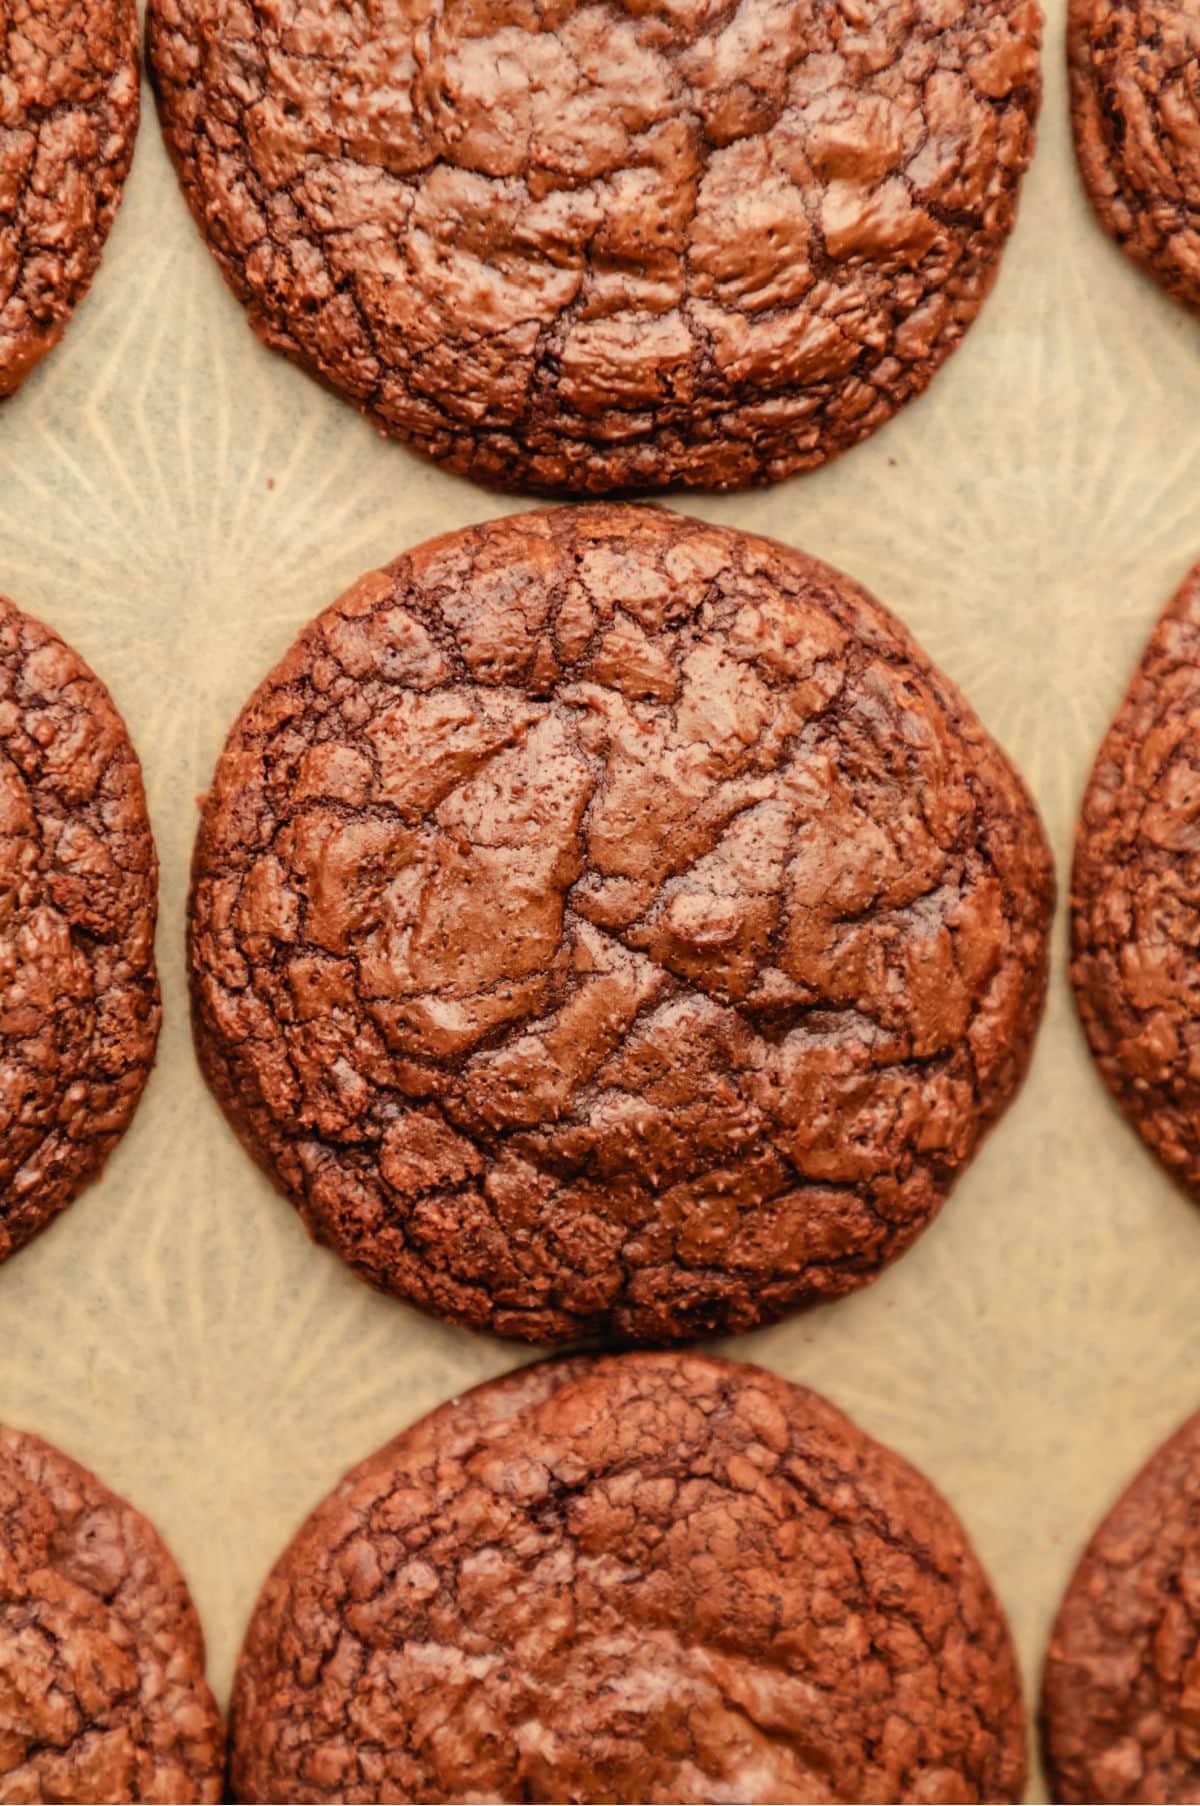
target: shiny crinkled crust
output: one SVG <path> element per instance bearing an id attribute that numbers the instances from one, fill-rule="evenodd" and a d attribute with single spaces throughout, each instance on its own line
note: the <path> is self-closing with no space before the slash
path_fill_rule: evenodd
<path id="1" fill-rule="evenodd" d="M 1080 169 L 1096 214 L 1111 238 L 1179 300 L 1200 308 L 1200 9 L 1195 0 L 1070 0 L 1068 42 L 1072 111 Z"/>
<path id="2" fill-rule="evenodd" d="M 0 1261 L 25 1244 L 96 1175 L 133 1116 L 153 1061 L 161 1013 L 153 949 L 157 897 L 157 865 L 137 757 L 108 692 L 86 665 L 56 634 L 0 597 Z"/>
<path id="3" fill-rule="evenodd" d="M 15 392 L 36 363 L 59 341 L 72 312 L 91 284 L 122 194 L 138 126 L 140 106 L 136 0 L 6 0 L 0 11 L 0 399 Z"/>
<path id="4" fill-rule="evenodd" d="M 958 1520 L 929 1482 L 818 1396 L 754 1367 L 689 1355 L 641 1354 L 538 1365 L 482 1386 L 433 1413 L 349 1473 L 305 1525 L 276 1566 L 254 1611 L 237 1671 L 231 1722 L 234 1791 L 241 1801 L 1018 1801 L 1024 1788 L 1025 1736 L 1019 1676 L 1004 1615 Z"/>
<path id="5" fill-rule="evenodd" d="M 1200 1716 L 1197 1711 L 1197 1643 L 1200 1636 L 1200 1413 L 1155 1453 L 1094 1533 L 1067 1588 L 1054 1625 L 1045 1666 L 1041 1711 L 1046 1764 L 1057 1802 L 1182 1802 L 1200 1799 Z"/>
<path id="6" fill-rule="evenodd" d="M 1200 775 L 1195 758 L 1200 725 L 1200 573 L 1196 567 L 1157 624 L 1129 691 L 1097 757 L 1083 802 L 1072 875 L 1073 984 L 1080 1014 L 1098 1067 L 1129 1121 L 1175 1178 L 1197 1198 L 1200 1194 L 1200 976 L 1195 952 L 1200 939 Z"/>
<path id="7" fill-rule="evenodd" d="M 141 1515 L 68 1457 L 31 1435 L 0 1426 L 0 1806 L 85 1802 L 218 1802 L 222 1796 L 225 1732 L 204 1675 L 205 1655 L 200 1625 L 183 1579 L 156 1531 Z"/>
<path id="8" fill-rule="evenodd" d="M 865 437 L 925 386 L 972 322 L 993 281 L 1035 139 L 1041 14 L 1034 0 L 566 0 L 547 7 L 524 0 L 352 0 L 335 8 L 316 0 L 150 0 L 148 47 L 166 139 L 193 214 L 261 339 L 358 404 L 377 424 L 455 470 L 504 489 L 593 494 L 685 484 L 725 489 L 772 481 L 821 463 Z"/>
<path id="9" fill-rule="evenodd" d="M 311 626 L 251 700 L 230 735 L 204 809 L 193 865 L 190 954 L 196 1044 L 207 1077 L 242 1139 L 324 1240 L 373 1284 L 470 1326 L 546 1343 L 607 1334 L 649 1342 L 740 1330 L 863 1284 L 917 1236 L 1024 1074 L 1043 996 L 1053 873 L 1035 809 L 1010 764 L 897 623 L 849 579 L 786 547 L 658 511 L 605 505 L 516 516 L 437 539 L 360 582 Z"/>

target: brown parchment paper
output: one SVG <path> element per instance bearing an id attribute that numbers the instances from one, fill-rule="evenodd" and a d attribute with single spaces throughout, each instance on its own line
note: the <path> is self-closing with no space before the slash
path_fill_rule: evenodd
<path id="1" fill-rule="evenodd" d="M 527 1357 L 519 1348 L 434 1323 L 369 1290 L 307 1240 L 298 1219 L 249 1164 L 204 1088 L 192 1058 L 182 962 L 186 880 L 197 808 L 225 733 L 251 689 L 309 619 L 360 573 L 435 533 L 518 506 L 435 471 L 257 344 L 194 229 L 171 175 L 148 94 L 131 182 L 97 282 L 60 348 L 0 415 L 0 588 L 70 638 L 111 687 L 141 754 L 162 868 L 159 952 L 166 1015 L 158 1062 L 136 1122 L 101 1179 L 37 1242 L 0 1269 L 0 1418 L 49 1436 L 128 1496 L 160 1526 L 192 1582 L 222 1699 L 257 1589 L 288 1536 L 347 1466 L 444 1398 Z M 924 398 L 836 465 L 762 493 L 684 497 L 671 505 L 798 544 L 853 573 L 903 618 L 1017 760 L 1044 811 L 1065 893 L 1074 816 L 1089 766 L 1159 609 L 1200 550 L 1200 322 L 1163 298 L 1104 238 L 1086 210 L 1070 146 L 1063 63 L 1064 0 L 1049 0 L 1041 141 L 997 287 L 980 320 Z M 1200 1398 L 1200 1212 L 1172 1188 L 1116 1114 L 1090 1065 L 1068 995 L 1061 907 L 1049 1010 L 1025 1089 L 919 1245 L 863 1294 L 724 1346 L 821 1390 L 931 1475 L 962 1515 L 1012 1617 L 1032 1708 L 1050 1616 L 1082 1543 L 1124 1479 Z"/>

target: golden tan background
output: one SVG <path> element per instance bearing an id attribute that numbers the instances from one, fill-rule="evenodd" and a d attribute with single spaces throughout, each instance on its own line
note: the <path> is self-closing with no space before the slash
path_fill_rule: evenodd
<path id="1" fill-rule="evenodd" d="M 288 1535 L 348 1465 L 440 1400 L 520 1359 L 520 1349 L 436 1324 L 372 1293 L 306 1239 L 298 1219 L 247 1162 L 202 1085 L 191 1055 L 183 971 L 184 902 L 196 802 L 241 702 L 303 624 L 362 571 L 432 534 L 515 506 L 433 470 L 257 344 L 197 235 L 171 176 L 148 97 L 133 175 L 98 281 L 62 346 L 0 415 L 0 588 L 73 641 L 112 689 L 141 754 L 162 866 L 159 954 L 166 1015 L 158 1063 L 136 1122 L 104 1176 L 41 1240 L 0 1269 L 0 1417 L 55 1439 L 148 1513 L 168 1538 L 195 1589 L 222 1698 L 257 1588 Z M 1064 0 L 1050 0 L 1045 55 L 1047 94 L 1038 152 L 997 289 L 974 330 L 925 398 L 837 465 L 763 493 L 678 503 L 717 521 L 770 532 L 844 567 L 894 609 L 966 693 L 1034 787 L 1066 887 L 1074 813 L 1089 765 L 1159 608 L 1200 551 L 1200 323 L 1166 300 L 1108 244 L 1087 213 L 1070 150 L 1062 50 Z M 1069 1000 L 1060 913 L 1050 1007 L 1027 1086 L 922 1242 L 864 1294 L 725 1346 L 824 1391 L 941 1485 L 972 1532 L 1013 1620 L 1032 1706 L 1049 1618 L 1081 1543 L 1119 1485 L 1200 1398 L 1200 1212 L 1173 1190 L 1119 1119 L 1091 1069 Z"/>

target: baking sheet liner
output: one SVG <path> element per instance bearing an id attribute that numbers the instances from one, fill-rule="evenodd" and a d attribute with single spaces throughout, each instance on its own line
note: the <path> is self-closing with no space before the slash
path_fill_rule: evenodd
<path id="1" fill-rule="evenodd" d="M 191 1053 L 183 959 L 186 883 L 197 805 L 234 714 L 303 625 L 360 573 L 433 534 L 519 507 L 433 469 L 258 345 L 195 231 L 169 169 L 148 93 L 133 174 L 98 280 L 61 347 L 0 414 L 0 589 L 63 632 L 109 684 L 141 754 L 162 868 L 159 954 L 166 1014 L 157 1067 L 134 1125 L 99 1182 L 40 1240 L 0 1269 L 0 1417 L 55 1440 L 151 1516 L 186 1569 L 206 1630 L 213 1683 L 224 1701 L 244 1625 L 269 1565 L 299 1522 L 349 1465 L 441 1400 L 529 1356 L 521 1348 L 434 1323 L 369 1290 L 308 1241 L 297 1217 L 249 1164 L 204 1088 Z M 1073 165 L 1063 69 L 1064 0 L 1049 0 L 1041 140 L 997 286 L 979 321 L 926 396 L 834 466 L 764 492 L 672 502 L 708 519 L 772 534 L 844 567 L 902 617 L 1016 759 L 1043 809 L 1065 894 L 1074 818 L 1087 771 L 1158 612 L 1200 549 L 1200 326 L 1119 255 L 1091 220 Z M 963 1517 L 1011 1615 L 1032 1709 L 1050 1617 L 1082 1543 L 1120 1485 L 1200 1397 L 1200 1213 L 1165 1180 L 1117 1115 L 1090 1064 L 1069 998 L 1061 907 L 1049 1009 L 1025 1089 L 918 1246 L 860 1295 L 721 1346 L 820 1389 L 935 1479 Z M 1029 1798 L 1046 1798 L 1035 1768 Z"/>

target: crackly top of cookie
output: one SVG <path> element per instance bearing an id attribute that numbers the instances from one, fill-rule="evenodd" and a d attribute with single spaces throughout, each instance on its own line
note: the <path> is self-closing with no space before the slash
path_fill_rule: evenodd
<path id="1" fill-rule="evenodd" d="M 1033 0 L 820 0 L 559 0 L 547 8 L 523 0 L 231 3 L 226 0 L 152 0 L 149 44 L 167 140 L 196 218 L 261 335 L 357 402 L 383 425 L 456 469 L 503 487 L 591 493 L 683 483 L 728 488 L 815 465 L 869 433 L 924 384 L 961 338 L 990 286 L 1034 140 L 1040 13 Z"/>
<path id="2" fill-rule="evenodd" d="M 1042 1705 L 1047 1761 L 1057 1801 L 1183 1801 L 1200 1796 L 1200 1726 L 1197 1721 L 1197 1642 L 1200 1637 L 1200 1413 L 1152 1456 L 1092 1537 L 1065 1594 L 1053 1629 L 1045 1670 Z"/>
<path id="3" fill-rule="evenodd" d="M 366 577 L 311 626 L 242 713 L 218 767 L 195 852 L 191 947 L 198 1044 L 211 1081 L 244 1137 L 317 1231 L 371 1279 L 439 1313 L 539 1341 L 610 1331 L 650 1339 L 741 1327 L 860 1283 L 915 1236 L 1023 1072 L 1042 994 L 1051 868 L 1036 814 L 1019 780 L 961 700 L 881 607 L 840 574 L 782 546 L 671 515 L 610 505 L 526 515 L 449 535 Z"/>
<path id="4" fill-rule="evenodd" d="M 1192 0 L 1071 0 L 1068 34 L 1075 134 L 1081 170 L 1098 217 L 1115 240 L 1179 299 L 1200 308 L 1200 7 Z"/>
<path id="5" fill-rule="evenodd" d="M 751 1366 L 662 1354 L 550 1363 L 509 1375 L 444 1406 L 351 1472 L 309 1520 L 275 1568 L 253 1616 L 237 1674 L 233 1715 L 234 1785 L 243 1800 L 971 1801 L 1019 1799 L 1025 1770 L 1020 1682 L 1004 1617 L 960 1525 L 930 1483 L 819 1397 Z"/>
<path id="6" fill-rule="evenodd" d="M 139 115 L 136 5 L 130 0 L 6 0 L 0 11 L 0 398 L 14 393 L 32 368 L 60 338 L 69 317 L 94 275 L 128 172 Z"/>
<path id="7" fill-rule="evenodd" d="M 95 1175 L 133 1114 L 152 1063 L 160 1015 L 153 954 L 157 869 L 138 760 L 106 689 L 72 649 L 50 630 L 0 597 L 0 1260 L 27 1241 Z"/>
<path id="8" fill-rule="evenodd" d="M 1096 760 L 1082 808 L 1072 878 L 1073 936 L 1072 976 L 1081 1016 L 1101 1071 L 1133 1125 L 1177 1179 L 1200 1196 L 1200 1082 L 1194 1050 L 1200 1037 L 1200 979 L 1194 954 L 1200 934 L 1200 786 L 1195 751 L 1200 724 L 1200 571 L 1197 566 L 1165 610 Z"/>
<path id="9" fill-rule="evenodd" d="M 199 1624 L 182 1578 L 165 1546 L 147 1521 L 72 1460 L 33 1436 L 0 1427 L 0 1802 L 34 1806 L 39 1802 L 216 1802 L 222 1798 L 223 1728 L 204 1676 L 204 1647 Z"/>

